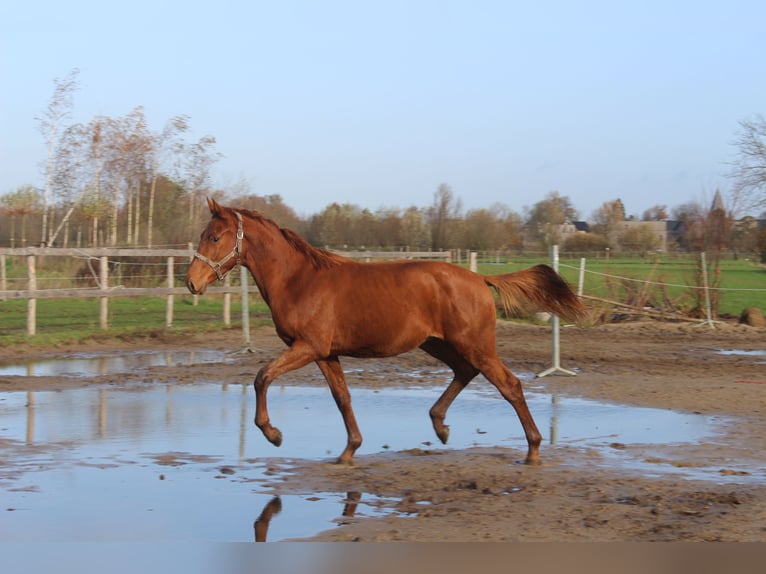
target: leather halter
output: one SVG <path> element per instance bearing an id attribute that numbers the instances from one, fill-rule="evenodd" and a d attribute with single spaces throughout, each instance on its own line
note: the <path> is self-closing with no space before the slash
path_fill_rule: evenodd
<path id="1" fill-rule="evenodd" d="M 194 252 L 193 258 L 198 259 L 207 264 L 214 270 L 219 280 L 223 280 L 228 272 L 223 274 L 222 269 L 223 265 L 229 261 L 232 257 L 236 257 L 236 266 L 240 265 L 240 254 L 244 235 L 243 228 L 243 222 L 241 214 L 235 211 L 234 212 L 238 219 L 238 228 L 236 236 L 236 242 L 234 247 L 224 258 L 217 262 L 214 262 L 197 251 Z"/>

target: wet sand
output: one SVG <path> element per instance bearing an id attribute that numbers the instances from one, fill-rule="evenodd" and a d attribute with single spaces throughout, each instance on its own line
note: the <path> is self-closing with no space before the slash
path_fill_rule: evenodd
<path id="1" fill-rule="evenodd" d="M 766 358 L 755 355 L 725 354 L 720 350 L 763 351 L 766 347 L 766 330 L 724 323 L 712 328 L 693 324 L 666 324 L 648 321 L 586 328 L 564 327 L 561 333 L 561 365 L 578 371 L 576 377 L 554 375 L 533 381 L 543 392 L 720 417 L 727 421 L 721 435 L 711 442 L 677 446 L 669 436 L 667 446 L 613 445 L 613 449 L 633 449 L 632 456 L 641 457 L 651 468 L 718 466 L 721 480 L 684 479 L 668 474 L 609 469 L 602 453 L 572 444 L 542 445 L 540 466 L 518 464 L 524 451 L 495 447 L 433 451 L 418 443 L 403 451 L 357 456 L 352 467 L 301 460 L 289 475 L 279 475 L 263 489 L 276 495 L 322 492 L 360 492 L 395 501 L 396 515 L 367 518 L 348 517 L 344 524 L 313 536 L 311 540 L 375 541 L 766 541 L 766 433 L 762 432 L 766 403 Z M 0 376 L 0 391 L 61 390 L 89 384 L 120 386 L 135 382 L 174 383 L 209 381 L 250 384 L 256 371 L 283 348 L 271 327 L 255 329 L 252 340 L 254 351 L 231 363 L 154 368 L 142 373 L 87 378 Z M 186 337 L 165 334 L 140 340 L 91 342 L 46 349 L 13 347 L 0 350 L 0 362 L 81 352 L 129 352 L 152 349 L 206 348 L 228 351 L 239 348 L 240 332 L 232 331 Z M 515 372 L 539 372 L 551 365 L 550 328 L 502 321 L 497 328 L 500 354 Z M 380 379 L 388 364 L 415 370 L 442 367 L 419 351 L 384 361 L 343 360 L 353 398 L 353 386 L 378 387 L 401 384 L 395 377 Z M 283 376 L 283 383 L 323 384 L 315 366 Z"/>

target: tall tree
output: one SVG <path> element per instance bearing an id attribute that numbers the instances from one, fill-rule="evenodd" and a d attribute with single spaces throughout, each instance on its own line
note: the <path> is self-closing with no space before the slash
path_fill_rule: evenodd
<path id="1" fill-rule="evenodd" d="M 445 183 L 441 183 L 434 194 L 434 198 L 432 206 L 428 210 L 428 222 L 431 232 L 432 249 L 437 250 L 450 248 L 449 238 L 450 230 L 454 223 L 460 216 L 462 208 L 460 199 L 456 198 L 450 186 Z"/>
<path id="2" fill-rule="evenodd" d="M 359 216 L 360 210 L 357 206 L 346 203 L 342 204 L 332 203 L 312 218 L 312 240 L 322 246 L 337 249 L 345 249 L 358 246 L 357 238 L 354 233 L 355 223 Z"/>
<path id="3" fill-rule="evenodd" d="M 429 228 L 422 210 L 412 206 L 405 210 L 402 216 L 401 227 L 401 243 L 407 250 L 414 251 L 425 249 L 431 242 Z"/>
<path id="4" fill-rule="evenodd" d="M 507 235 L 510 210 L 505 205 L 495 203 L 491 208 L 481 208 L 469 210 L 465 216 L 463 230 L 463 246 L 469 250 L 484 251 L 500 248 L 515 243 L 515 238 Z"/>
<path id="5" fill-rule="evenodd" d="M 181 145 L 178 149 L 182 156 L 181 165 L 182 172 L 181 181 L 188 196 L 189 205 L 188 220 L 188 230 L 190 241 L 194 236 L 198 225 L 199 207 L 202 203 L 202 198 L 210 183 L 211 169 L 215 162 L 220 158 L 221 154 L 215 151 L 216 140 L 214 136 L 207 135 L 200 138 L 197 142 Z"/>
<path id="6" fill-rule="evenodd" d="M 766 207 L 766 119 L 759 114 L 752 118 L 740 121 L 736 139 L 734 143 L 737 148 L 737 157 L 732 166 L 731 176 L 735 182 L 731 195 L 731 210 L 735 212 L 758 211 Z"/>
<path id="7" fill-rule="evenodd" d="M 559 242 L 561 238 L 561 227 L 565 222 L 577 220 L 577 212 L 568 196 L 563 196 L 557 191 L 550 191 L 544 199 L 538 202 L 528 211 L 526 222 L 528 232 L 532 239 L 540 243 L 547 248 Z"/>
<path id="8" fill-rule="evenodd" d="M 681 222 L 681 233 L 678 239 L 679 247 L 684 250 L 699 251 L 704 251 L 705 247 L 705 227 L 704 223 L 707 216 L 707 210 L 702 204 L 696 201 L 691 201 L 672 208 L 672 219 L 677 220 Z"/>
<path id="9" fill-rule="evenodd" d="M 26 232 L 26 224 L 28 215 L 39 213 L 42 208 L 42 199 L 40 191 L 31 185 L 26 185 L 19 187 L 16 191 L 3 195 L 0 199 L 0 208 L 4 214 L 11 218 L 11 226 L 10 239 L 11 247 L 15 247 L 15 222 L 17 217 L 21 217 L 21 230 L 20 235 L 21 247 L 25 246 L 27 241 Z"/>
<path id="10" fill-rule="evenodd" d="M 189 117 L 185 115 L 176 115 L 166 123 L 161 132 L 153 134 L 149 143 L 149 158 L 151 169 L 151 173 L 147 214 L 147 246 L 152 247 L 154 236 L 154 218 L 157 186 L 162 167 L 173 153 L 179 151 L 183 145 L 179 136 L 190 128 L 188 124 Z"/>
<path id="11" fill-rule="evenodd" d="M 63 123 L 71 114 L 73 103 L 73 94 L 79 87 L 79 70 L 75 68 L 64 79 L 54 78 L 54 92 L 44 113 L 36 118 L 38 122 L 38 127 L 44 139 L 47 149 L 47 157 L 45 165 L 45 184 L 43 192 L 41 244 L 49 244 L 49 216 L 53 201 L 56 172 L 57 156 L 60 150 L 59 141 L 64 128 Z"/>
<path id="12" fill-rule="evenodd" d="M 668 219 L 667 205 L 657 204 L 645 210 L 642 215 L 642 221 L 662 221 Z"/>
<path id="13" fill-rule="evenodd" d="M 398 248 L 404 245 L 402 238 L 402 215 L 400 210 L 396 208 L 379 208 L 375 213 L 377 237 L 375 239 L 375 243 L 385 248 Z"/>
<path id="14" fill-rule="evenodd" d="M 593 217 L 593 224 L 592 228 L 593 232 L 601 235 L 606 238 L 607 242 L 610 247 L 614 247 L 618 245 L 618 241 L 622 231 L 622 224 L 626 219 L 625 210 L 624 205 L 620 199 L 604 202 L 601 207 L 594 212 Z"/>

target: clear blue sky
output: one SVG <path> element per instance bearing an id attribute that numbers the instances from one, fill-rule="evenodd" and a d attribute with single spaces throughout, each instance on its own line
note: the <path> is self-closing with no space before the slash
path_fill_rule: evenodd
<path id="1" fill-rule="evenodd" d="M 174 115 L 189 114 L 195 138 L 213 134 L 224 157 L 214 168 L 214 184 L 225 187 L 245 179 L 252 194 L 278 194 L 301 215 L 313 214 L 332 202 L 348 202 L 372 209 L 430 205 L 439 183 L 448 183 L 467 209 L 503 202 L 520 213 L 554 189 L 569 197 L 585 219 L 605 201 L 622 198 L 628 213 L 640 215 L 648 206 L 710 200 L 717 187 L 726 195 L 732 183 L 725 177 L 739 120 L 766 112 L 766 3 L 761 0 L 596 2 L 430 1 L 195 1 L 132 0 L 128 2 L 28 0 L 4 3 L 0 9 L 0 194 L 27 183 L 42 186 L 45 148 L 34 117 L 45 111 L 53 90 L 53 81 L 79 67 L 80 90 L 75 95 L 73 121 L 87 121 L 97 114 L 120 116 L 141 104 L 155 131 Z"/>

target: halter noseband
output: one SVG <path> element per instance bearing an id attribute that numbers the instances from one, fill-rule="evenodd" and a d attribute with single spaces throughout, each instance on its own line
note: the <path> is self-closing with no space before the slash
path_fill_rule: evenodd
<path id="1" fill-rule="evenodd" d="M 226 274 L 222 272 L 222 266 L 229 261 L 232 257 L 236 257 L 236 266 L 240 265 L 240 254 L 244 235 L 243 228 L 243 222 L 241 214 L 235 211 L 234 212 L 238 219 L 238 228 L 236 236 L 236 242 L 234 248 L 224 258 L 217 262 L 214 262 L 197 251 L 194 252 L 193 258 L 198 259 L 207 264 L 214 270 L 219 280 L 223 280 Z"/>

